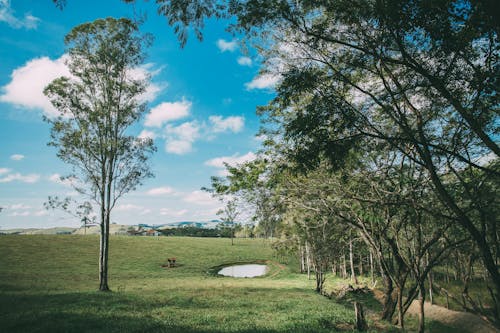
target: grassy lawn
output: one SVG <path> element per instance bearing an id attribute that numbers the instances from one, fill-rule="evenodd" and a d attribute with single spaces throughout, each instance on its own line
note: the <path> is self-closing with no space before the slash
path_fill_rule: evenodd
<path id="1" fill-rule="evenodd" d="M 111 237 L 110 254 L 110 293 L 98 293 L 98 237 L 65 235 L 53 236 L 36 235 L 32 236 L 0 236 L 0 332 L 257 332 L 315 332 L 352 331 L 354 315 L 351 302 L 337 302 L 313 293 L 314 281 L 296 272 L 297 263 L 292 261 L 287 265 L 278 265 L 268 242 L 261 240 L 238 239 L 232 247 L 228 239 L 173 237 L 137 237 L 117 236 Z M 271 268 L 267 276 L 250 279 L 239 279 L 215 276 L 209 273 L 211 267 L 234 262 L 250 262 L 269 259 Z M 370 324 L 374 331 L 396 331 L 395 329 L 371 320 Z M 167 257 L 176 257 L 179 265 L 175 268 L 161 268 Z M 366 302 L 373 313 L 378 305 Z"/>

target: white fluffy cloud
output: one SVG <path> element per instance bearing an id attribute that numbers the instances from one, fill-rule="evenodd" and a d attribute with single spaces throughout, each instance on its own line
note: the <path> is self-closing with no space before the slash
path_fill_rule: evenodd
<path id="1" fill-rule="evenodd" d="M 242 66 L 251 66 L 252 64 L 252 59 L 248 57 L 244 56 L 242 56 L 237 59 L 237 63 Z"/>
<path id="2" fill-rule="evenodd" d="M 211 159 L 206 161 L 204 164 L 218 169 L 218 174 L 222 176 L 227 176 L 227 171 L 225 168 L 225 163 L 231 166 L 236 166 L 255 159 L 256 155 L 252 152 L 248 152 L 247 154 L 239 156 L 238 154 L 231 156 L 224 156 Z"/>
<path id="3" fill-rule="evenodd" d="M 228 131 L 235 133 L 239 132 L 243 129 L 244 125 L 244 118 L 240 116 L 232 116 L 224 118 L 218 115 L 208 117 L 209 121 L 212 125 L 212 132 L 217 133 Z"/>
<path id="4" fill-rule="evenodd" d="M 186 122 L 178 126 L 167 125 L 165 130 L 166 138 L 165 151 L 171 153 L 181 155 L 189 153 L 193 150 L 192 146 L 195 140 L 196 140 L 200 137 L 200 133 L 201 127 L 197 122 L 193 121 L 194 122 Z"/>
<path id="5" fill-rule="evenodd" d="M 155 68 L 155 63 L 148 63 L 138 67 L 130 69 L 128 72 L 131 78 L 138 80 L 145 80 L 154 77 L 162 71 L 163 67 Z M 154 101 L 160 92 L 165 89 L 169 85 L 165 82 L 158 83 L 150 81 L 145 90 L 139 97 L 140 102 L 150 102 Z"/>
<path id="6" fill-rule="evenodd" d="M 174 189 L 170 187 L 156 187 L 158 188 L 153 188 L 147 191 L 146 194 L 152 196 L 157 196 L 169 194 L 173 194 L 174 193 Z"/>
<path id="7" fill-rule="evenodd" d="M 56 173 L 49 176 L 48 179 L 52 182 L 68 187 L 74 187 L 79 185 L 79 182 L 77 178 L 73 177 L 64 177 L 57 173 Z"/>
<path id="8" fill-rule="evenodd" d="M 184 201 L 192 204 L 203 205 L 211 205 L 220 204 L 218 200 L 212 197 L 212 195 L 207 192 L 199 190 L 195 190 L 185 195 L 183 198 Z"/>
<path id="9" fill-rule="evenodd" d="M 160 215 L 165 216 L 176 217 L 180 217 L 186 214 L 189 211 L 186 209 L 176 210 L 169 208 L 161 208 L 160 211 Z"/>
<path id="10" fill-rule="evenodd" d="M 146 139 L 147 138 L 154 140 L 156 137 L 157 136 L 155 132 L 147 130 L 142 130 L 138 137 L 142 139 Z"/>
<path id="11" fill-rule="evenodd" d="M 25 65 L 14 70 L 11 75 L 11 80 L 7 85 L 3 87 L 3 93 L 0 97 L 1 102 L 11 103 L 17 106 L 32 109 L 42 109 L 46 115 L 54 116 L 58 114 L 57 110 L 52 106 L 49 100 L 43 93 L 44 88 L 53 80 L 61 76 L 70 76 L 69 70 L 65 64 L 66 55 L 54 60 L 52 60 L 47 57 L 38 58 L 28 61 Z"/>
<path id="12" fill-rule="evenodd" d="M 17 29 L 24 28 L 29 30 L 37 28 L 38 23 L 40 19 L 34 16 L 29 13 L 25 13 L 23 18 L 19 18 L 15 16 L 15 11 L 11 7 L 10 0 L 0 0 L 0 22 L 5 22 L 11 27 Z"/>
<path id="13" fill-rule="evenodd" d="M 33 213 L 34 216 L 39 217 L 48 215 L 48 211 L 46 210 L 42 210 L 44 209 L 40 210 L 39 210 Z"/>
<path id="14" fill-rule="evenodd" d="M 24 216 L 29 216 L 32 214 L 28 211 L 18 212 L 16 211 L 12 213 L 7 216 L 14 217 L 23 216 L 26 217 Z"/>
<path id="15" fill-rule="evenodd" d="M 71 77 L 69 70 L 65 63 L 68 57 L 64 55 L 54 61 L 47 57 L 36 58 L 29 61 L 24 65 L 14 70 L 10 75 L 11 81 L 6 85 L 2 87 L 2 95 L 0 95 L 0 102 L 10 103 L 16 106 L 31 109 L 41 109 L 47 116 L 54 116 L 58 115 L 58 111 L 53 107 L 49 100 L 43 93 L 44 88 L 55 79 L 62 76 Z M 144 79 L 155 74 L 159 71 L 152 68 L 154 64 L 148 64 L 129 70 L 130 76 L 135 79 Z M 160 84 L 150 83 L 146 89 L 145 93 L 138 98 L 142 101 L 151 101 L 155 99 L 158 94 L 164 87 Z"/>
<path id="16" fill-rule="evenodd" d="M 13 154 L 15 155 L 11 155 L 10 158 L 10 159 L 15 161 L 19 161 L 23 159 L 24 159 L 25 156 L 21 154 Z"/>
<path id="17" fill-rule="evenodd" d="M 7 173 L 9 173 L 11 170 L 7 168 L 0 168 L 0 175 Z"/>
<path id="18" fill-rule="evenodd" d="M 9 207 L 12 210 L 26 210 L 31 208 L 31 206 L 23 204 L 24 203 L 19 203 L 21 204 L 14 204 Z"/>
<path id="19" fill-rule="evenodd" d="M 20 181 L 26 183 L 33 183 L 37 182 L 40 178 L 40 175 L 36 174 L 31 174 L 23 175 L 19 173 L 10 173 L 5 176 L 6 177 L 0 178 L 0 183 L 5 183 L 15 181 Z"/>
<path id="20" fill-rule="evenodd" d="M 115 209 L 117 211 L 121 211 L 126 212 L 142 210 L 144 209 L 144 207 L 132 204 L 120 204 L 122 205 L 118 205 Z"/>
<path id="21" fill-rule="evenodd" d="M 238 43 L 237 40 L 227 41 L 223 39 L 219 39 L 216 43 L 217 46 L 221 52 L 225 52 L 227 51 L 231 52 L 235 51 L 238 47 Z"/>
<path id="22" fill-rule="evenodd" d="M 192 103 L 185 100 L 181 100 L 183 101 L 170 103 L 171 102 L 164 102 L 156 106 L 150 110 L 145 119 L 145 126 L 152 127 L 160 127 L 166 123 L 172 121 L 188 117 Z"/>
<path id="23" fill-rule="evenodd" d="M 245 84 L 245 86 L 247 90 L 259 89 L 273 89 L 280 79 L 279 75 L 266 73 L 267 74 L 261 74 L 256 76 L 252 81 Z"/>

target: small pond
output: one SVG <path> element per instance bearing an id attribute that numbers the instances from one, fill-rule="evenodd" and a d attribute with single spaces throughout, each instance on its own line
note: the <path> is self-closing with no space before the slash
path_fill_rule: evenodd
<path id="1" fill-rule="evenodd" d="M 239 277 L 250 278 L 265 275 L 267 272 L 268 268 L 266 265 L 258 264 L 246 264 L 244 265 L 237 265 L 225 267 L 218 272 L 217 274 L 230 277 Z"/>

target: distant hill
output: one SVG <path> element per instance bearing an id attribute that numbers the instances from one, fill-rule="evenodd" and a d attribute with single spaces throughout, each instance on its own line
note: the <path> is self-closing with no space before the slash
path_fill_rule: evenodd
<path id="1" fill-rule="evenodd" d="M 136 230 L 140 228 L 146 230 L 150 229 L 157 230 L 161 230 L 184 227 L 191 227 L 207 229 L 214 229 L 220 221 L 216 220 L 213 220 L 204 222 L 194 221 L 187 221 L 173 222 L 157 225 L 150 225 L 144 224 L 132 225 L 110 224 L 110 235 L 126 235 L 128 230 L 132 228 Z M 65 227 L 43 228 L 28 228 L 24 229 L 20 228 L 12 229 L 0 230 L 0 234 L 18 234 L 22 235 L 35 234 L 53 235 L 60 234 L 75 234 L 79 235 L 88 234 L 88 235 L 95 234 L 99 234 L 100 231 L 99 226 L 89 226 L 85 231 L 83 227 L 77 228 Z"/>
<path id="2" fill-rule="evenodd" d="M 37 228 L 19 229 L 21 228 L 14 229 L 0 230 L 0 233 L 9 234 L 42 234 L 47 235 L 66 234 L 70 234 L 74 233 L 77 229 L 68 227 L 53 227 L 55 228 L 35 229 Z"/>

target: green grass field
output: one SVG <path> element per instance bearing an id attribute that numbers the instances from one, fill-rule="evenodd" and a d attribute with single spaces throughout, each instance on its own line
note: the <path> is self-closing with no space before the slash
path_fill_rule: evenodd
<path id="1" fill-rule="evenodd" d="M 269 242 L 261 240 L 238 239 L 232 247 L 228 239 L 189 238 L 185 237 L 135 237 L 119 236 L 111 237 L 110 254 L 110 293 L 98 293 L 98 236 L 57 236 L 36 235 L 30 236 L 0 236 L 0 332 L 297 332 L 315 332 L 352 331 L 354 315 L 350 302 L 340 303 L 316 294 L 313 290 L 315 282 L 296 272 L 297 263 L 292 260 L 286 265 L 279 265 L 274 257 Z M 265 277 L 242 279 L 215 276 L 208 271 L 214 266 L 237 262 L 252 262 L 257 260 L 270 260 L 271 270 Z M 373 331 L 398 331 L 393 327 L 370 321 Z M 161 268 L 167 257 L 177 257 L 177 268 Z M 377 311 L 376 306 L 371 306 L 372 311 Z"/>

